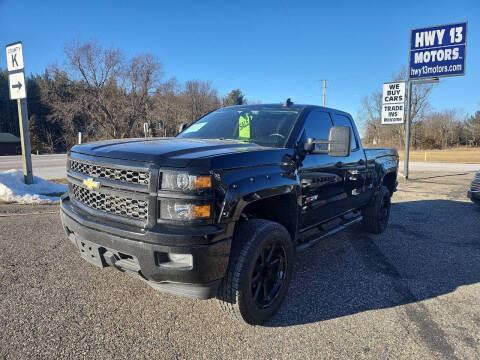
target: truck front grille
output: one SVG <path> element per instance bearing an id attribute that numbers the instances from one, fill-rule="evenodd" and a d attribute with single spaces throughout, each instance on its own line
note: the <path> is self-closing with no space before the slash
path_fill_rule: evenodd
<path id="1" fill-rule="evenodd" d="M 73 197 L 81 203 L 91 208 L 111 214 L 139 220 L 147 221 L 148 215 L 148 202 L 143 200 L 138 200 L 126 197 L 122 197 L 111 194 L 106 194 L 93 191 L 83 188 L 75 184 L 71 184 Z"/>
<path id="2" fill-rule="evenodd" d="M 109 180 L 135 184 L 148 185 L 149 181 L 150 175 L 148 171 L 141 171 L 121 169 L 86 163 L 75 160 L 71 160 L 70 165 L 70 169 L 75 172 L 87 175 L 92 177 L 108 179 Z"/>

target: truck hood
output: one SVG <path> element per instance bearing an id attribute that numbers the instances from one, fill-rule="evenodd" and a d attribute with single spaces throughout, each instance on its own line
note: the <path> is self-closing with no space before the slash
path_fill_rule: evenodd
<path id="1" fill-rule="evenodd" d="M 174 167 L 207 167 L 211 169 L 220 168 L 239 167 L 253 165 L 272 163 L 280 163 L 286 149 L 281 149 L 265 147 L 252 143 L 246 143 L 242 141 L 234 140 L 202 139 L 170 138 L 150 138 L 148 139 L 128 139 L 103 141 L 74 146 L 71 152 L 100 157 L 153 163 L 159 166 Z M 252 156 L 251 152 L 259 152 L 258 156 Z"/>

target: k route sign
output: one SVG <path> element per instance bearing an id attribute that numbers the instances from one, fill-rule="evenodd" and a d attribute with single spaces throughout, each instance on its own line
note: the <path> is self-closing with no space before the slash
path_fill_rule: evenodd
<path id="1" fill-rule="evenodd" d="M 9 72 L 12 71 L 20 70 L 24 69 L 23 53 L 22 48 L 22 44 L 21 42 L 17 42 L 6 46 L 7 69 Z"/>
<path id="2" fill-rule="evenodd" d="M 409 70 L 409 79 L 415 79 L 429 77 L 461 76 L 465 74 L 467 23 L 460 23 L 415 29 L 411 30 L 410 39 Z"/>

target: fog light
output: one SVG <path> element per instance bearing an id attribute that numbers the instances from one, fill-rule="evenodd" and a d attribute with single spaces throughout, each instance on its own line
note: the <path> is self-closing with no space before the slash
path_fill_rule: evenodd
<path id="1" fill-rule="evenodd" d="M 193 258 L 192 254 L 184 254 L 168 253 L 168 256 L 169 262 L 161 265 L 166 265 L 172 267 L 193 267 Z"/>
<path id="2" fill-rule="evenodd" d="M 207 219 L 211 218 L 211 205 L 203 205 L 191 203 L 184 200 L 162 199 L 160 202 L 160 219 L 171 220 L 188 220 Z"/>

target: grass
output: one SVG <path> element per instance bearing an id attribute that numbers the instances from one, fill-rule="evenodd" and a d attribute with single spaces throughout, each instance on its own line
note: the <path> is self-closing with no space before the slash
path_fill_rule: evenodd
<path id="1" fill-rule="evenodd" d="M 451 148 L 453 149 L 437 150 L 411 150 L 409 155 L 410 161 L 417 162 L 424 162 L 426 157 L 426 162 L 434 162 L 457 163 L 480 163 L 480 148 Z M 399 150 L 400 161 L 404 159 L 404 150 Z"/>

